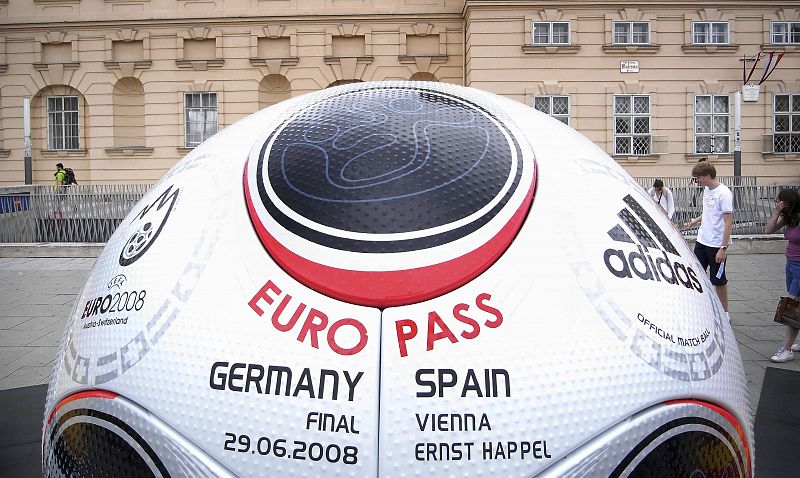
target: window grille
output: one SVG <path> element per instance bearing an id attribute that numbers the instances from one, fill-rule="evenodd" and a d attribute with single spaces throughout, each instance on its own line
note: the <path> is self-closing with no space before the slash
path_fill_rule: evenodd
<path id="1" fill-rule="evenodd" d="M 776 153 L 796 153 L 800 152 L 800 94 L 775 94 L 773 104 L 773 151 Z"/>
<path id="2" fill-rule="evenodd" d="M 730 152 L 730 114 L 729 97 L 725 95 L 696 95 L 694 109 L 695 139 L 695 153 L 704 154 L 722 154 Z"/>
<path id="3" fill-rule="evenodd" d="M 533 22 L 532 41 L 533 45 L 568 45 L 570 41 L 569 22 Z"/>
<path id="4" fill-rule="evenodd" d="M 188 147 L 196 147 L 207 139 L 216 134 L 218 127 L 218 118 L 217 93 L 185 93 L 185 145 Z"/>
<path id="5" fill-rule="evenodd" d="M 800 22 L 771 22 L 772 44 L 780 45 L 781 44 L 800 44 Z"/>
<path id="6" fill-rule="evenodd" d="M 565 95 L 542 95 L 533 97 L 533 105 L 535 109 L 551 116 L 569 126 L 569 96 Z"/>
<path id="7" fill-rule="evenodd" d="M 75 150 L 79 149 L 79 129 L 78 96 L 52 96 L 47 98 L 48 130 L 48 149 L 55 150 Z"/>
<path id="8" fill-rule="evenodd" d="M 614 22 L 613 27 L 613 44 L 650 44 L 650 38 L 649 23 L 645 22 Z"/>
<path id="9" fill-rule="evenodd" d="M 714 44 L 716 45 L 729 43 L 729 24 L 726 22 L 695 22 L 693 25 L 693 44 Z"/>
<path id="10" fill-rule="evenodd" d="M 629 155 L 638 156 L 651 154 L 651 136 L 650 125 L 651 119 L 649 95 L 615 95 L 613 99 L 614 103 L 614 153 L 618 155 Z"/>

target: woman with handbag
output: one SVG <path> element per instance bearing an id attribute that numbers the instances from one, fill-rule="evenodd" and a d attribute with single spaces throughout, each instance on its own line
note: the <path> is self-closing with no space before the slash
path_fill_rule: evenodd
<path id="1" fill-rule="evenodd" d="M 800 192 L 795 189 L 782 189 L 777 196 L 775 210 L 765 226 L 765 234 L 772 234 L 784 227 L 784 236 L 788 241 L 786 252 L 787 261 L 785 270 L 788 295 L 795 298 L 788 301 L 794 300 L 794 306 L 800 294 Z M 794 344 L 799 329 L 786 325 L 786 340 L 775 355 L 770 358 L 772 362 L 782 363 L 793 359 L 793 351 L 800 351 L 800 344 Z"/>

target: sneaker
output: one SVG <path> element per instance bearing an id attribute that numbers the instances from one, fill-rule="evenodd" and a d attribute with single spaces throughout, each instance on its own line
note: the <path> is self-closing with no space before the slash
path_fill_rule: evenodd
<path id="1" fill-rule="evenodd" d="M 789 361 L 793 359 L 793 354 L 791 350 L 787 350 L 782 346 L 775 355 L 770 358 L 771 361 L 777 363 L 784 363 Z"/>
<path id="2" fill-rule="evenodd" d="M 796 352 L 800 351 L 800 344 L 796 343 L 791 346 L 791 351 Z"/>

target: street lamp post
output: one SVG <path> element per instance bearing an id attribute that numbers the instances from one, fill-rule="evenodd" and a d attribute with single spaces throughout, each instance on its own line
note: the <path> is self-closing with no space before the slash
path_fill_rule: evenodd
<path id="1" fill-rule="evenodd" d="M 734 185 L 739 186 L 741 182 L 741 152 L 742 148 L 741 129 L 741 114 L 742 96 L 740 91 L 735 92 L 735 109 L 734 126 L 735 130 L 734 155 L 733 154 L 734 162 L 734 168 L 733 172 L 734 178 Z"/>
<path id="2" fill-rule="evenodd" d="M 23 128 L 24 140 L 23 144 L 24 154 L 24 170 L 25 184 L 28 185 L 32 184 L 32 164 L 31 151 L 30 128 L 30 97 L 23 97 Z"/>

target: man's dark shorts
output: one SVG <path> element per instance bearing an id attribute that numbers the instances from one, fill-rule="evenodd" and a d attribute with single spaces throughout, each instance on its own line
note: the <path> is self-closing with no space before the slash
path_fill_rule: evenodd
<path id="1" fill-rule="evenodd" d="M 712 284 L 716 286 L 722 286 L 727 284 L 726 272 L 727 267 L 723 268 L 722 274 L 719 273 L 720 266 L 726 262 L 718 263 L 716 261 L 716 255 L 720 248 L 707 246 L 696 241 L 694 251 L 703 268 L 703 270 L 710 269 L 710 279 Z"/>

